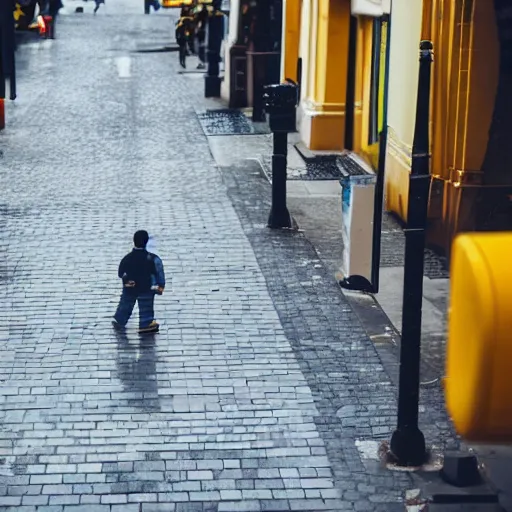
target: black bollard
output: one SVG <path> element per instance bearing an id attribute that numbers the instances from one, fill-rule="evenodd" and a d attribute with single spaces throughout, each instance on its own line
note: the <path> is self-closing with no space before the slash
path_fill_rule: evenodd
<path id="1" fill-rule="evenodd" d="M 272 204 L 268 222 L 268 227 L 273 228 L 292 228 L 291 217 L 287 208 L 287 194 L 286 190 L 287 172 L 287 132 L 273 132 L 272 177 Z"/>
<path id="2" fill-rule="evenodd" d="M 405 254 L 403 300 L 402 331 L 400 353 L 400 366 L 397 427 L 391 438 L 390 448 L 391 454 L 396 463 L 401 466 L 421 466 L 426 460 L 427 456 L 424 436 L 418 425 L 419 393 L 421 349 L 421 331 L 425 237 L 430 187 L 429 120 L 431 77 L 431 64 L 433 60 L 433 46 L 431 41 L 421 41 L 420 46 L 420 64 L 415 126 L 409 187 L 407 225 L 405 231 Z"/>
<path id="3" fill-rule="evenodd" d="M 220 10 L 221 4 L 221 0 L 214 0 L 213 5 L 213 9 L 208 19 L 208 36 L 207 59 L 208 64 L 205 79 L 205 97 L 220 97 L 221 85 L 221 79 L 219 75 L 221 56 L 220 54 L 222 42 L 224 35 L 224 14 Z"/>
<path id="4" fill-rule="evenodd" d="M 4 75 L 8 77 L 10 86 L 9 97 L 11 100 L 15 100 L 17 95 L 16 90 L 16 70 L 15 51 L 16 47 L 15 36 L 15 27 L 14 12 L 15 2 L 9 1 L 0 1 L 0 34 L 2 57 L 2 63 Z M 2 96 L 5 96 L 5 90 Z"/>
<path id="5" fill-rule="evenodd" d="M 268 227 L 275 229 L 292 227 L 291 217 L 287 208 L 286 184 L 287 176 L 287 134 L 296 130 L 296 108 L 298 101 L 298 88 L 296 84 L 290 82 L 283 84 L 266 86 L 264 97 L 265 103 L 269 113 L 269 124 L 273 134 L 272 179 L 272 204 L 268 222 Z"/>

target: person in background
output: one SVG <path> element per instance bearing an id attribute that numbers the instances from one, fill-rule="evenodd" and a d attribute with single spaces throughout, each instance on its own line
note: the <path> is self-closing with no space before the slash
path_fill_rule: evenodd
<path id="1" fill-rule="evenodd" d="M 206 62 L 206 27 L 208 19 L 208 12 L 204 5 L 200 5 L 197 10 L 195 14 L 195 30 L 196 36 L 198 43 L 198 52 L 199 62 L 196 69 L 204 69 Z"/>
<path id="2" fill-rule="evenodd" d="M 145 0 L 144 2 L 144 6 L 145 14 L 149 14 L 150 13 L 150 9 L 152 6 L 155 12 L 156 12 L 160 9 L 161 5 L 160 6 L 159 0 Z"/>
<path id="3" fill-rule="evenodd" d="M 162 261 L 158 256 L 145 250 L 150 237 L 147 231 L 141 230 L 135 233 L 133 238 L 134 244 L 134 249 L 121 260 L 117 274 L 124 284 L 120 300 L 112 323 L 115 329 L 124 329 L 132 313 L 137 301 L 139 309 L 139 333 L 151 333 L 158 332 L 159 326 L 154 317 L 154 300 L 155 294 L 162 294 L 165 287 L 165 275 Z"/>
<path id="4" fill-rule="evenodd" d="M 47 15 L 51 16 L 55 18 L 59 12 L 59 11 L 63 6 L 61 0 L 39 0 L 38 5 L 39 3 L 39 10 L 41 15 Z"/>
<path id="5" fill-rule="evenodd" d="M 179 47 L 179 59 L 180 65 L 184 68 L 186 68 L 186 57 L 188 53 L 187 48 L 188 43 L 189 45 L 189 40 L 193 35 L 193 17 L 191 16 L 190 9 L 186 7 L 184 7 L 181 12 L 181 16 L 176 24 L 176 30 L 175 34 L 177 43 Z"/>
<path id="6" fill-rule="evenodd" d="M 95 15 L 99 9 L 100 5 L 105 3 L 105 0 L 94 0 L 95 4 L 94 13 Z M 82 0 L 86 2 L 89 0 Z"/>
<path id="7" fill-rule="evenodd" d="M 95 0 L 95 5 L 96 3 L 94 10 L 94 14 L 96 14 L 99 9 L 100 5 L 105 3 L 105 0 Z"/>

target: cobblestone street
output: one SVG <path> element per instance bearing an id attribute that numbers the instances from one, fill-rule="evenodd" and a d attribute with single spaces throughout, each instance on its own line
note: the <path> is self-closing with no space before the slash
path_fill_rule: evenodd
<path id="1" fill-rule="evenodd" d="M 388 439 L 395 425 L 396 389 L 384 363 L 386 354 L 374 346 L 332 276 L 306 238 L 299 233 L 274 233 L 266 229 L 268 186 L 257 163 L 217 168 L 196 113 L 204 97 L 201 73 L 179 74 L 177 52 L 150 51 L 174 45 L 174 13 L 143 14 L 142 1 L 122 0 L 105 4 L 94 17 L 91 4 L 68 0 L 54 41 L 31 41 L 19 49 L 19 98 L 7 107 L 7 129 L 0 134 L 0 172 L 2 187 L 0 214 L 0 510 L 24 512 L 137 512 L 326 510 L 391 512 L 404 510 L 405 491 L 418 487 L 417 475 L 385 469 L 377 455 L 379 443 Z M 160 334 L 140 338 L 135 317 L 124 335 L 114 332 L 110 322 L 119 297 L 118 262 L 131 248 L 131 237 L 136 229 L 147 229 L 154 237 L 169 280 L 164 295 L 155 299 Z M 458 447 L 437 391 L 425 390 L 422 406 L 422 430 L 434 448 Z M 85 5 L 85 14 L 74 14 L 77 5 Z"/>

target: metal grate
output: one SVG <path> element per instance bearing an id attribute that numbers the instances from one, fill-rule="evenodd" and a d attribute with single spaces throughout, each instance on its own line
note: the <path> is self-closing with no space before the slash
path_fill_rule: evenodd
<path id="1" fill-rule="evenodd" d="M 269 126 L 265 123 L 254 123 L 242 112 L 232 109 L 220 109 L 218 110 L 207 110 L 206 112 L 198 114 L 199 121 L 204 131 L 207 136 L 220 135 L 245 135 L 270 134 Z"/>

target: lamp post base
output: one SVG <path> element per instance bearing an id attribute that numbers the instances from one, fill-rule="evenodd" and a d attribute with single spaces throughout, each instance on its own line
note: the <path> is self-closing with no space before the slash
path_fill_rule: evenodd
<path id="1" fill-rule="evenodd" d="M 406 428 L 399 428 L 393 432 L 390 444 L 390 453 L 392 461 L 400 466 L 407 467 L 418 467 L 424 464 L 428 460 L 428 455 L 426 449 L 424 434 L 416 427 L 408 427 Z"/>
<path id="2" fill-rule="evenodd" d="M 272 208 L 268 220 L 268 227 L 272 229 L 276 229 L 291 228 L 292 226 L 292 221 L 288 209 L 286 207 L 277 209 Z"/>

